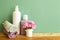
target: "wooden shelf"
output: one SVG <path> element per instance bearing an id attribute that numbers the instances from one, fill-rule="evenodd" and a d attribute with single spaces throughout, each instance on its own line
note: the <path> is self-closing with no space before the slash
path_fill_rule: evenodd
<path id="1" fill-rule="evenodd" d="M 18 35 L 16 38 L 10 39 L 5 35 L 2 33 L 0 33 L 0 40 L 60 40 L 60 36 L 40 36 L 42 34 L 38 34 L 34 33 L 35 37 L 32 37 L 30 38 L 23 35 Z M 36 36 L 36 35 L 40 35 L 38 36 L 40 37 Z"/>

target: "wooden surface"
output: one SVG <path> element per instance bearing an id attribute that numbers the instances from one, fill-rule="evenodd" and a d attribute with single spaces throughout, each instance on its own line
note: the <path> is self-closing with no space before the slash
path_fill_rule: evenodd
<path id="1" fill-rule="evenodd" d="M 18 35 L 16 38 L 10 39 L 5 35 L 2 33 L 0 33 L 0 40 L 60 40 L 60 36 L 47 36 L 35 37 L 30 38 L 22 35 Z"/>
<path id="2" fill-rule="evenodd" d="M 37 37 L 46 36 L 60 36 L 60 33 L 33 33 L 33 37 Z"/>

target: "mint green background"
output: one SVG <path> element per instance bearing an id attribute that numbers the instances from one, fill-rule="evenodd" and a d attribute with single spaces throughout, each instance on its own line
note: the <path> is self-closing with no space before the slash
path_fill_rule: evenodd
<path id="1" fill-rule="evenodd" d="M 18 5 L 19 7 L 20 12 L 21 10 L 22 15 L 27 14 L 29 15 L 29 19 L 35 21 L 35 22 L 37 26 L 35 30 L 34 28 L 34 32 L 60 32 L 60 0 L 0 0 L 0 32 L 2 32 L 3 28 L 2 23 L 6 20 L 10 21 L 12 24 L 12 16 L 15 6 Z"/>

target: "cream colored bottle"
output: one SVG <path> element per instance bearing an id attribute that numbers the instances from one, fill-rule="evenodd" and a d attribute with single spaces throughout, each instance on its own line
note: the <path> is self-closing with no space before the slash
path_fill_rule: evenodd
<path id="1" fill-rule="evenodd" d="M 13 24 L 17 27 L 17 31 L 19 35 L 20 33 L 20 26 L 21 16 L 21 12 L 19 10 L 18 5 L 17 5 L 14 12 L 13 13 Z"/>

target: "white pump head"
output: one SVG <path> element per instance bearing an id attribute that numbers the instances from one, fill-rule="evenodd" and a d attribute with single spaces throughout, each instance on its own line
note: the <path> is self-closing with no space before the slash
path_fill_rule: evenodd
<path id="1" fill-rule="evenodd" d="M 16 5 L 15 11 L 19 11 L 18 5 Z"/>

